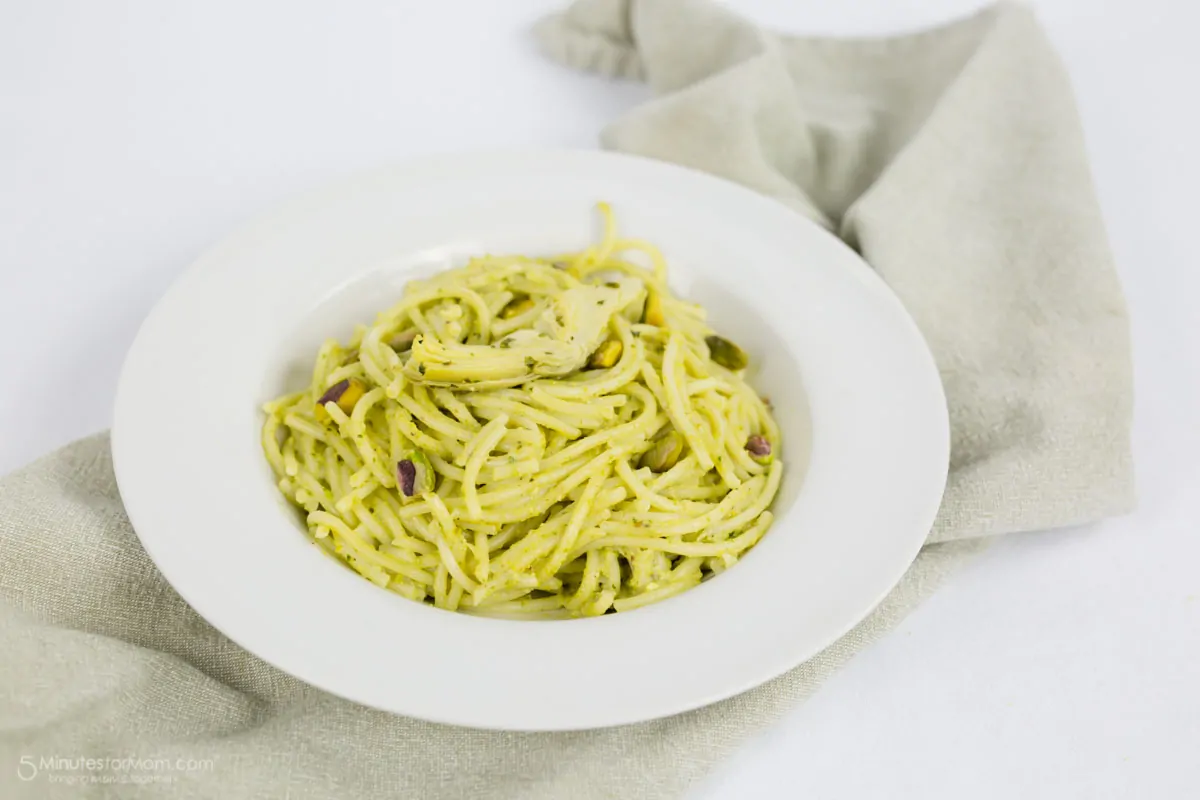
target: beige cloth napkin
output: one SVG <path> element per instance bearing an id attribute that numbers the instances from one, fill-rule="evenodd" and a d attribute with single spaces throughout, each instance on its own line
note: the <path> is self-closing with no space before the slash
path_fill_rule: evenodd
<path id="1" fill-rule="evenodd" d="M 899 586 L 865 622 L 816 658 L 765 686 L 705 709 L 641 725 L 572 734 L 509 734 L 442 727 L 363 708 L 304 685 L 247 654 L 205 623 L 165 583 L 136 541 L 117 495 L 106 436 L 82 441 L 0 481 L 0 797 L 657 798 L 678 796 L 743 738 L 810 694 L 826 675 L 892 626 L 981 545 L 979 535 L 1081 523 L 1128 510 L 1133 502 L 1128 440 L 1131 397 L 1127 321 L 1091 185 L 1068 82 L 1042 31 L 1024 7 L 1003 5 L 946 28 L 893 40 L 848 42 L 783 38 L 757 29 L 704 0 L 586 0 L 539 25 L 539 37 L 549 54 L 572 65 L 648 81 L 660 97 L 605 130 L 605 145 L 702 168 L 755 188 L 826 224 L 859 249 L 906 303 L 937 356 L 952 412 L 953 462 L 947 496 L 931 541 Z"/>

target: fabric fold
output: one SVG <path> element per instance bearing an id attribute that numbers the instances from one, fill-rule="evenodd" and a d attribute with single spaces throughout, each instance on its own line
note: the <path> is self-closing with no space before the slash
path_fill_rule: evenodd
<path id="1" fill-rule="evenodd" d="M 838 233 L 882 276 L 912 314 L 934 353 L 948 395 L 953 441 L 951 477 L 931 541 L 1079 524 L 1126 512 L 1134 503 L 1129 431 L 1132 412 L 1132 376 L 1127 315 L 1094 193 L 1068 76 L 1030 9 L 1005 2 L 934 30 L 882 40 L 838 40 L 780 36 L 757 28 L 708 0 L 582 0 L 539 24 L 538 36 L 547 54 L 572 66 L 645 80 L 660 96 L 615 121 L 601 135 L 605 147 L 703 169 L 773 197 Z"/>

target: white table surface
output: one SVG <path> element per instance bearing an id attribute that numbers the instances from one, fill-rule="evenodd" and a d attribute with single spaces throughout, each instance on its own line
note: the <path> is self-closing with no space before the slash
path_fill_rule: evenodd
<path id="1" fill-rule="evenodd" d="M 118 369 L 140 321 L 183 267 L 230 228 L 298 191 L 356 170 L 428 152 L 517 145 L 593 146 L 602 124 L 646 98 L 645 89 L 574 74 L 538 57 L 526 29 L 559 0 L 444 0 L 440 2 L 283 0 L 204 2 L 12 1 L 0 10 L 0 473 L 109 423 Z M 692 794 L 698 798 L 1200 798 L 1200 363 L 1196 313 L 1200 268 L 1190 242 L 1199 224 L 1200 12 L 1181 0 L 1045 0 L 1035 2 L 1075 81 L 1102 204 L 1133 317 L 1137 391 L 1135 445 L 1141 506 L 1133 516 L 1082 529 L 1007 537 L 772 729 L 759 734 Z M 744 0 L 730 4 L 763 23 L 807 33 L 871 34 L 898 31 L 944 20 L 979 6 L 978 0 Z"/>

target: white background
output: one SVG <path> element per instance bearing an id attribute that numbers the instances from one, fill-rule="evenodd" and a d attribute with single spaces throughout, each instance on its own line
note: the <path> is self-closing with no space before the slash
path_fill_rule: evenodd
<path id="1" fill-rule="evenodd" d="M 572 73 L 538 57 L 527 31 L 530 23 L 560 0 L 438 0 L 123 2 L 0 0 L 0 473 L 109 423 L 118 367 L 140 321 L 177 274 L 212 241 L 291 194 L 356 170 L 434 151 L 525 145 L 594 146 L 600 126 L 647 97 L 644 89 Z M 1135 442 L 1141 509 L 1132 516 L 1083 529 L 1007 537 L 776 727 L 757 736 L 694 793 L 697 798 L 1200 798 L 1200 362 L 1197 337 L 1200 267 L 1191 243 L 1200 220 L 1200 13 L 1186 0 L 1045 0 L 1034 3 L 1068 65 L 1077 90 L 1102 205 L 1133 317 L 1137 391 Z M 979 7 L 979 0 L 744 0 L 730 4 L 763 23 L 805 33 L 886 34 L 938 22 Z"/>

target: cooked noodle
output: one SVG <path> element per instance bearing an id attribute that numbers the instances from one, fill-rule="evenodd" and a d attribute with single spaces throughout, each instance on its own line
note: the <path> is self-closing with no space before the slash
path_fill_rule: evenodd
<path id="1" fill-rule="evenodd" d="M 264 404 L 263 447 L 284 495 L 304 512 L 315 543 L 379 586 L 446 609 L 505 616 L 556 618 L 629 610 L 676 594 L 731 566 L 771 526 L 770 506 L 781 480 L 780 433 L 767 405 L 743 379 L 746 355 L 706 326 L 704 309 L 675 298 L 667 287 L 665 258 L 649 243 L 618 238 L 608 206 L 601 204 L 606 229 L 599 246 L 552 258 L 486 255 L 427 280 L 411 281 L 399 301 L 344 344 L 328 340 L 318 352 L 310 387 Z M 629 257 L 650 261 L 648 270 Z"/>

